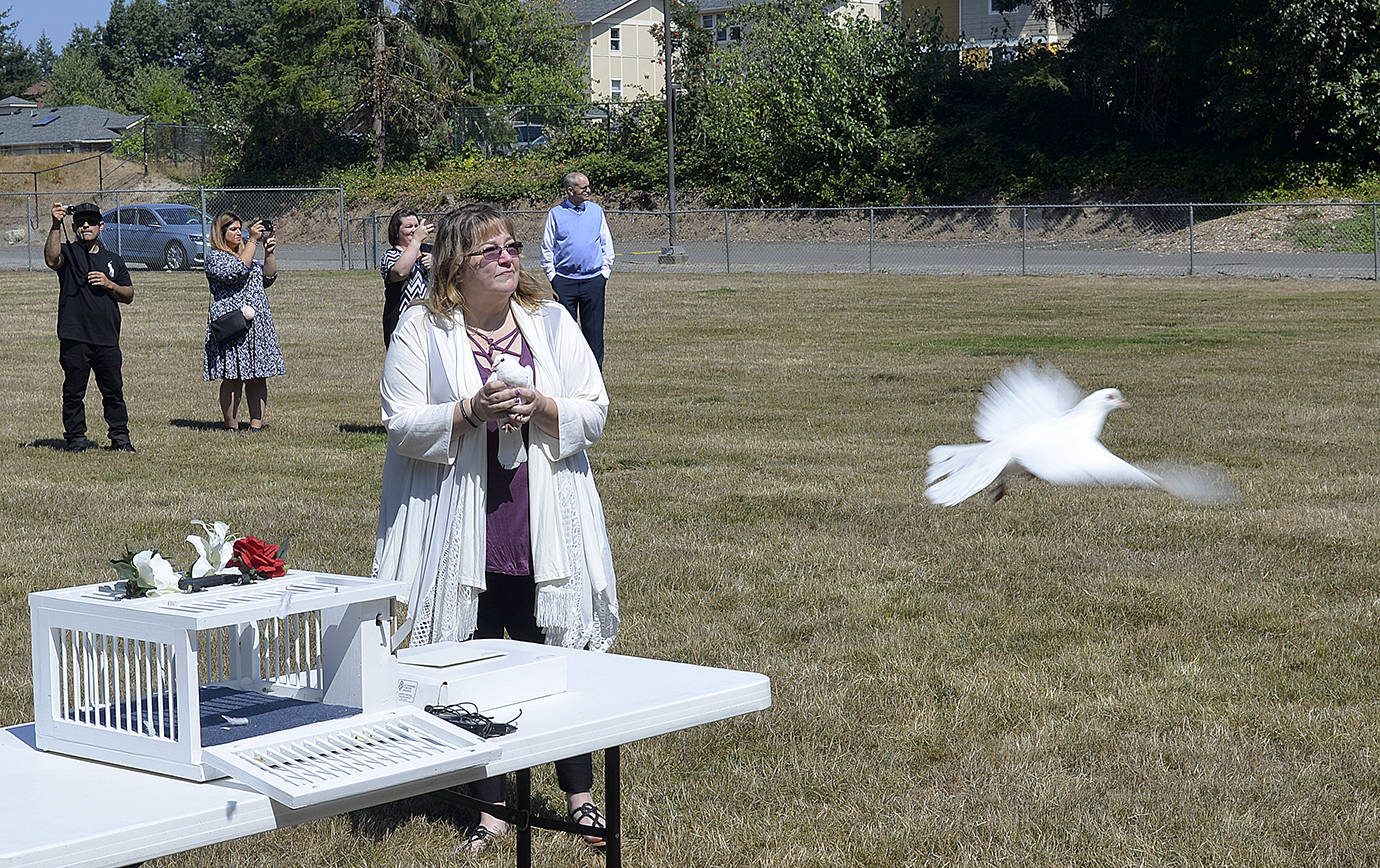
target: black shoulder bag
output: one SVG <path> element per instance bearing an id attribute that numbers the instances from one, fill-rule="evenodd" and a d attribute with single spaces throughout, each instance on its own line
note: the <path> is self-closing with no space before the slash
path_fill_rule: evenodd
<path id="1" fill-rule="evenodd" d="M 247 280 L 244 289 L 241 293 L 238 307 L 210 321 L 210 330 L 212 338 L 218 343 L 222 344 L 233 341 L 247 332 L 248 324 L 242 310 L 247 291 Z"/>

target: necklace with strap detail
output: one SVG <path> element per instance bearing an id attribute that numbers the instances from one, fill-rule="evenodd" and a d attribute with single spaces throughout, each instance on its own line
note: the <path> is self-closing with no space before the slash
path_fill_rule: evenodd
<path id="1" fill-rule="evenodd" d="M 487 369 L 492 371 L 496 364 L 495 354 L 521 357 L 520 329 L 515 325 L 508 333 L 498 337 L 493 337 L 471 326 L 466 327 L 474 355 L 487 362 Z"/>

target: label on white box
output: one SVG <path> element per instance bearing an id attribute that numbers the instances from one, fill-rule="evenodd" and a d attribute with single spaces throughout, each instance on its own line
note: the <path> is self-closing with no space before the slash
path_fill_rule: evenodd
<path id="1" fill-rule="evenodd" d="M 397 696 L 400 703 L 409 705 L 414 704 L 416 697 L 418 687 L 417 682 L 408 680 L 399 680 L 398 685 Z"/>

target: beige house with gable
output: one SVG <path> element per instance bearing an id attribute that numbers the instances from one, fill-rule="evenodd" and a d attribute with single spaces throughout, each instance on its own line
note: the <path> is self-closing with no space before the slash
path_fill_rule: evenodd
<path id="1" fill-rule="evenodd" d="M 918 10 L 931 10 L 939 13 L 945 35 L 957 47 L 962 48 L 966 62 L 986 65 L 993 48 L 1024 44 L 1045 45 L 1055 49 L 1070 38 L 1072 32 L 1058 26 L 1054 20 L 1035 16 L 1029 5 L 1021 5 L 1007 12 L 997 11 L 992 0 L 902 0 L 902 12 L 908 18 Z"/>
<path id="2" fill-rule="evenodd" d="M 589 72 L 592 98 L 596 101 L 619 101 L 664 95 L 665 70 L 661 60 L 661 48 L 651 29 L 664 23 L 664 0 L 574 0 L 572 7 L 586 51 L 586 66 Z M 737 38 L 737 28 L 728 24 L 729 13 L 749 0 L 708 0 L 700 4 L 699 25 L 715 31 L 716 41 L 725 42 Z M 881 0 L 835 0 L 833 14 L 863 14 L 880 20 Z"/>

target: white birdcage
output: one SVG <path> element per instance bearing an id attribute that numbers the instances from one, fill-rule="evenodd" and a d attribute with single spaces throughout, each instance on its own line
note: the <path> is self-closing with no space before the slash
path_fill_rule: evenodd
<path id="1" fill-rule="evenodd" d="M 224 776 L 223 764 L 213 755 L 219 747 L 332 720 L 357 722 L 358 715 L 397 708 L 396 688 L 389 648 L 394 582 L 291 570 L 286 576 L 243 586 L 230 585 L 194 593 L 126 600 L 121 583 L 97 584 L 30 594 L 36 743 L 39 748 L 200 780 Z"/>

